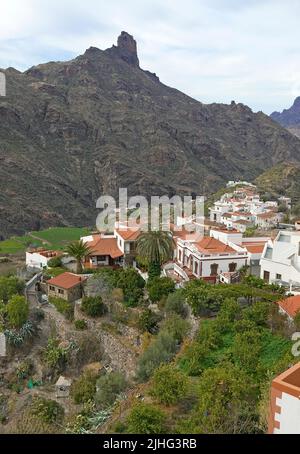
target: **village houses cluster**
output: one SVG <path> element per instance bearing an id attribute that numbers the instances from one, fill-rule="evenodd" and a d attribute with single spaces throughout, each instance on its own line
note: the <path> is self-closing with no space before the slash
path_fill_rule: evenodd
<path id="1" fill-rule="evenodd" d="M 280 312 L 284 313 L 291 323 L 300 309 L 300 223 L 296 222 L 294 226 L 283 223 L 284 213 L 279 211 L 279 207 L 284 205 L 288 211 L 291 207 L 291 200 L 285 196 L 275 201 L 262 201 L 256 191 L 255 185 L 245 182 L 228 182 L 228 190 L 210 209 L 210 217 L 198 219 L 194 216 L 187 218 L 179 217 L 169 227 L 170 234 L 173 238 L 174 247 L 173 256 L 162 268 L 163 275 L 172 278 L 178 288 L 191 279 L 202 279 L 212 284 L 219 283 L 228 284 L 240 281 L 241 270 L 250 269 L 251 274 L 260 277 L 270 284 L 275 283 L 285 287 L 287 295 L 277 302 Z M 104 267 L 117 268 L 129 265 L 135 267 L 147 280 L 147 275 L 139 269 L 136 248 L 141 231 L 140 227 L 116 222 L 114 231 L 110 234 L 95 232 L 81 238 L 92 252 L 84 260 L 82 265 L 86 273 L 79 275 L 71 271 L 67 271 L 46 281 L 48 295 L 62 298 L 72 303 L 81 298 L 82 289 L 92 270 Z M 300 362 L 272 381 L 269 426 L 269 433 L 291 433 L 299 428 L 294 418 L 299 414 L 300 376 Z M 66 268 L 72 265 L 72 258 L 61 252 L 38 249 L 26 252 L 26 263 L 29 268 L 44 270 L 53 258 L 60 257 Z M 190 233 L 191 224 L 202 228 L 203 235 L 199 236 Z M 255 236 L 246 234 L 248 228 L 256 228 Z"/>

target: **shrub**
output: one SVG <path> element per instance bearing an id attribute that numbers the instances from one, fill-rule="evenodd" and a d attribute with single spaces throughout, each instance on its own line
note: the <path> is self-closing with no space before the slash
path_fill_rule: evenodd
<path id="1" fill-rule="evenodd" d="M 96 391 L 96 375 L 90 372 L 86 372 L 80 376 L 77 380 L 72 383 L 70 393 L 73 399 L 76 404 L 80 404 L 85 403 L 93 399 Z"/>
<path id="2" fill-rule="evenodd" d="M 59 346 L 59 340 L 55 338 L 49 338 L 48 341 L 46 348 L 43 351 L 43 359 L 44 361 L 50 368 L 55 369 L 62 370 L 64 367 L 66 363 L 67 359 L 67 351 L 63 348 Z"/>
<path id="3" fill-rule="evenodd" d="M 160 434 L 165 433 L 166 429 L 166 416 L 161 410 L 154 406 L 149 404 L 143 403 L 137 403 L 132 409 L 127 419 L 127 427 L 128 433 L 139 434 Z"/>
<path id="4" fill-rule="evenodd" d="M 67 318 L 65 319 L 72 320 L 74 317 L 74 308 L 73 304 L 70 303 L 64 299 L 56 297 L 49 297 L 49 302 L 54 305 L 57 310 Z"/>
<path id="5" fill-rule="evenodd" d="M 81 333 L 76 336 L 76 343 L 77 349 L 76 347 L 75 353 L 72 359 L 76 368 L 81 367 L 81 366 L 90 362 L 95 362 L 100 361 L 103 355 L 103 350 L 102 345 L 98 336 L 97 337 L 97 332 L 93 331 L 94 332 L 87 331 Z"/>
<path id="6" fill-rule="evenodd" d="M 177 342 L 171 334 L 166 332 L 161 331 L 158 335 L 156 339 L 151 343 L 147 349 L 141 356 L 138 361 L 137 378 L 141 381 L 146 381 L 152 375 L 153 371 L 163 363 L 169 362 L 174 356 L 177 350 Z"/>
<path id="7" fill-rule="evenodd" d="M 180 289 L 168 295 L 165 307 L 165 310 L 167 314 L 171 313 L 175 313 L 179 315 L 184 318 L 186 318 L 188 314 L 188 307 L 185 303 L 185 301 L 184 290 Z"/>
<path id="8" fill-rule="evenodd" d="M 97 296 L 93 297 L 85 297 L 82 299 L 81 310 L 87 315 L 92 317 L 96 317 L 104 315 L 106 312 L 106 307 L 102 300 L 101 296 Z"/>
<path id="9" fill-rule="evenodd" d="M 9 299 L 13 296 L 17 294 L 20 295 L 23 293 L 24 287 L 25 285 L 23 281 L 19 279 L 15 276 L 3 277 L 5 276 L 0 276 L 0 302 L 2 301 L 5 303 L 7 303 Z"/>
<path id="10" fill-rule="evenodd" d="M 21 380 L 25 379 L 29 377 L 33 370 L 33 364 L 31 360 L 26 360 L 22 362 L 17 368 L 16 374 L 18 379 Z"/>
<path id="11" fill-rule="evenodd" d="M 103 409 L 113 404 L 119 394 L 126 389 L 127 384 L 125 378 L 123 374 L 119 372 L 113 372 L 110 374 L 104 375 L 97 380 L 97 392 L 95 398 L 95 400 L 98 406 Z"/>
<path id="12" fill-rule="evenodd" d="M 149 280 L 147 284 L 147 288 L 151 301 L 155 302 L 159 301 L 162 297 L 167 295 L 175 290 L 175 284 L 174 282 L 171 278 L 167 277 L 155 277 L 150 280 Z"/>
<path id="13" fill-rule="evenodd" d="M 188 383 L 186 377 L 181 371 L 177 370 L 174 364 L 165 364 L 167 365 L 162 365 L 154 372 L 151 390 L 151 395 L 156 398 L 159 402 L 167 405 L 171 405 L 176 403 L 179 399 L 183 398 L 187 391 L 187 387 Z"/>
<path id="14" fill-rule="evenodd" d="M 74 324 L 76 329 L 79 330 L 83 330 L 87 329 L 87 322 L 83 319 L 77 319 L 79 320 L 75 320 Z"/>
<path id="15" fill-rule="evenodd" d="M 145 285 L 145 281 L 138 272 L 138 271 L 133 268 L 126 268 L 117 271 L 116 276 L 117 276 L 116 281 L 116 287 L 123 290 L 125 304 L 129 306 L 136 306 L 143 297 L 143 289 Z"/>
<path id="16" fill-rule="evenodd" d="M 150 310 L 151 309 L 147 309 L 140 315 L 138 325 L 139 329 L 143 332 L 147 331 L 152 334 L 155 334 L 158 330 L 159 329 L 158 324 L 161 319 L 160 315 Z"/>
<path id="17" fill-rule="evenodd" d="M 62 266 L 62 262 L 61 257 L 54 257 L 48 261 L 48 266 L 52 268 L 62 267 L 60 266 Z"/>
<path id="18" fill-rule="evenodd" d="M 34 397 L 31 407 L 31 413 L 39 418 L 46 423 L 55 423 L 62 422 L 64 415 L 64 409 L 56 401 L 39 397 Z"/>
<path id="19" fill-rule="evenodd" d="M 15 328 L 21 328 L 28 319 L 29 311 L 29 305 L 25 298 L 26 297 L 15 295 L 9 301 L 6 308 L 7 315 L 10 327 Z"/>
<path id="20" fill-rule="evenodd" d="M 170 334 L 178 343 L 181 343 L 183 339 L 187 334 L 190 328 L 190 326 L 189 322 L 183 319 L 178 315 L 177 314 L 173 314 L 167 319 L 166 319 L 162 327 L 163 331 Z"/>

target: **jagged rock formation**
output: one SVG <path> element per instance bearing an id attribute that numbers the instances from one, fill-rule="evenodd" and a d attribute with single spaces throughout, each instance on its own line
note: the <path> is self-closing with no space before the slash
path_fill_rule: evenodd
<path id="1" fill-rule="evenodd" d="M 291 132 L 299 137 L 300 137 L 300 96 L 295 99 L 293 105 L 289 109 L 285 109 L 281 112 L 274 112 L 271 114 L 271 118 L 276 121 L 283 126 L 287 128 Z"/>
<path id="2" fill-rule="evenodd" d="M 300 141 L 261 112 L 254 114 L 249 107 L 234 102 L 230 105 L 218 104 L 205 105 L 160 82 L 157 76 L 140 68 L 134 38 L 123 31 L 117 45 L 104 51 L 93 46 L 73 60 L 65 62 L 51 62 L 33 67 L 23 73 L 10 68 L 5 71 L 7 82 L 7 96 L 0 99 L 0 237 L 53 225 L 94 225 L 97 214 L 96 201 L 101 194 L 117 195 L 119 187 L 127 187 L 131 195 L 208 194 L 223 186 L 228 179 L 253 179 L 266 169 L 283 160 L 298 161 L 300 154 Z"/>

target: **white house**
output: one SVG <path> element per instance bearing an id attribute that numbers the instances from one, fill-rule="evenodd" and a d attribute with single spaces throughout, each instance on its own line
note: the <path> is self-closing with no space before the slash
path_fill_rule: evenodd
<path id="1" fill-rule="evenodd" d="M 26 265 L 28 268 L 43 269 L 48 267 L 48 263 L 51 259 L 62 256 L 62 252 L 58 251 L 54 251 L 42 249 L 38 249 L 32 251 L 26 252 Z"/>
<path id="2" fill-rule="evenodd" d="M 270 397 L 269 418 L 268 430 L 269 434 L 300 434 L 300 362 L 299 362 L 277 377 L 272 381 Z"/>
<path id="3" fill-rule="evenodd" d="M 174 266 L 174 272 L 186 281 L 192 278 L 201 278 L 210 282 L 215 283 L 219 275 L 223 273 L 233 273 L 237 271 L 247 264 L 248 257 L 247 250 L 231 242 L 225 243 L 211 236 L 194 241 L 189 241 L 179 238 L 177 239 L 176 260 Z"/>
<path id="4" fill-rule="evenodd" d="M 300 286 L 300 231 L 280 231 L 273 243 L 271 240 L 266 243 L 260 262 L 261 270 L 261 278 L 270 283 L 275 282 L 281 282 L 297 286 Z"/>

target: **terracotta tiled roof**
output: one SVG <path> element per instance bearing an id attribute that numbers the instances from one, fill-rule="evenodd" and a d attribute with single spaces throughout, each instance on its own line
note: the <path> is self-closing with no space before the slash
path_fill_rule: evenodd
<path id="1" fill-rule="evenodd" d="M 73 274 L 74 273 L 65 272 L 47 281 L 48 284 L 62 288 L 67 290 L 77 285 L 81 282 L 85 282 L 86 278 Z"/>
<path id="2" fill-rule="evenodd" d="M 232 222 L 237 225 L 239 224 L 243 225 L 247 225 L 251 224 L 251 222 L 246 220 L 240 219 Z"/>
<path id="3" fill-rule="evenodd" d="M 265 245 L 265 243 L 259 245 L 251 244 L 244 244 L 243 242 L 242 246 L 246 248 L 248 252 L 253 253 L 262 253 Z"/>
<path id="4" fill-rule="evenodd" d="M 237 211 L 233 212 L 234 217 L 235 216 L 237 215 L 246 216 L 251 216 L 251 213 L 250 212 L 240 211 Z"/>
<path id="5" fill-rule="evenodd" d="M 263 219 L 265 219 L 274 218 L 276 215 L 277 214 L 272 211 L 269 211 L 264 213 L 258 214 L 257 213 L 257 217 Z"/>
<path id="6" fill-rule="evenodd" d="M 93 241 L 89 242 L 87 242 L 87 244 L 93 252 L 89 255 L 91 256 L 102 255 L 107 255 L 111 257 L 112 258 L 116 258 L 120 257 L 124 255 L 122 251 L 119 248 L 117 243 L 117 239 L 112 237 L 108 238 L 102 237 L 104 236 L 98 235 L 94 235 L 93 237 Z"/>
<path id="7" fill-rule="evenodd" d="M 199 241 L 199 242 L 195 243 L 196 248 L 202 253 L 207 254 L 205 255 L 220 253 L 235 253 L 236 251 L 232 248 L 226 244 L 214 238 L 210 237 L 206 237 Z"/>
<path id="8" fill-rule="evenodd" d="M 119 229 L 121 228 L 117 229 L 116 230 L 116 231 L 124 240 L 129 241 L 133 241 L 137 239 L 140 234 L 140 229 L 136 228 L 137 229 L 129 228 Z"/>
<path id="9" fill-rule="evenodd" d="M 295 317 L 295 316 L 300 309 L 300 295 L 296 295 L 287 298 L 276 303 L 291 317 Z"/>

